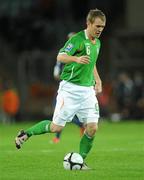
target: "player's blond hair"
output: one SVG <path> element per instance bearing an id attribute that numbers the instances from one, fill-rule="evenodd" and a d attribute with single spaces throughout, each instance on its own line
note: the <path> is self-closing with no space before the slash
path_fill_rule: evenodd
<path id="1" fill-rule="evenodd" d="M 102 21 L 106 21 L 106 16 L 105 15 L 101 10 L 97 9 L 94 9 L 90 10 L 87 16 L 87 20 L 86 18 L 87 22 L 93 23 L 95 20 L 95 18 L 99 17 Z"/>

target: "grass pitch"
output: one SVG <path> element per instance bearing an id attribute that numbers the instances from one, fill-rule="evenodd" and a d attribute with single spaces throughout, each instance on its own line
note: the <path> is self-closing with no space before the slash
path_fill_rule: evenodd
<path id="1" fill-rule="evenodd" d="M 22 149 L 18 150 L 15 147 L 14 143 L 14 139 L 19 129 L 26 128 L 30 126 L 35 123 L 21 123 L 17 124 L 5 125 L 0 124 L 0 180 L 17 180 L 15 179 L 24 180 L 144 180 L 144 122 L 138 122 L 122 122 L 118 123 L 100 122 L 99 127 L 95 140 L 94 145 L 89 155 L 86 160 L 88 165 L 93 168 L 93 170 L 87 171 L 70 171 L 64 170 L 62 164 L 64 155 L 69 152 L 78 152 L 80 138 L 79 134 L 79 130 L 76 126 L 72 124 L 68 124 L 64 130 L 62 136 L 60 144 L 52 144 L 51 140 L 54 134 L 46 134 L 38 136 L 33 136 L 23 145 Z"/>

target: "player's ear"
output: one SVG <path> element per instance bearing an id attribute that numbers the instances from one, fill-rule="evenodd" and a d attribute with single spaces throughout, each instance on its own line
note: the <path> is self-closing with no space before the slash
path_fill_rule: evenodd
<path id="1" fill-rule="evenodd" d="M 87 21 L 86 23 L 87 27 L 89 25 L 89 21 Z"/>
<path id="2" fill-rule="evenodd" d="M 91 25 L 92 23 L 89 21 L 87 21 L 87 26 Z"/>

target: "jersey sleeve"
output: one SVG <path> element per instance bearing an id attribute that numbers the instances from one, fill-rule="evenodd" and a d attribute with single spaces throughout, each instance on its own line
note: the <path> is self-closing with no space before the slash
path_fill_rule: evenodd
<path id="1" fill-rule="evenodd" d="M 65 53 L 66 54 L 71 56 L 75 54 L 76 52 L 76 50 L 77 52 L 80 47 L 80 42 L 75 36 L 71 38 L 65 43 L 64 47 L 60 49 L 59 54 Z"/>

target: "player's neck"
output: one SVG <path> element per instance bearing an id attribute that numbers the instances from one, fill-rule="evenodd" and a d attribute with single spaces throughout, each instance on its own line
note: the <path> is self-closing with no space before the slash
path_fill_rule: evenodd
<path id="1" fill-rule="evenodd" d="M 96 43 L 96 41 L 95 37 L 91 36 L 91 35 L 88 29 L 86 29 L 86 33 L 89 40 L 94 44 Z"/>

